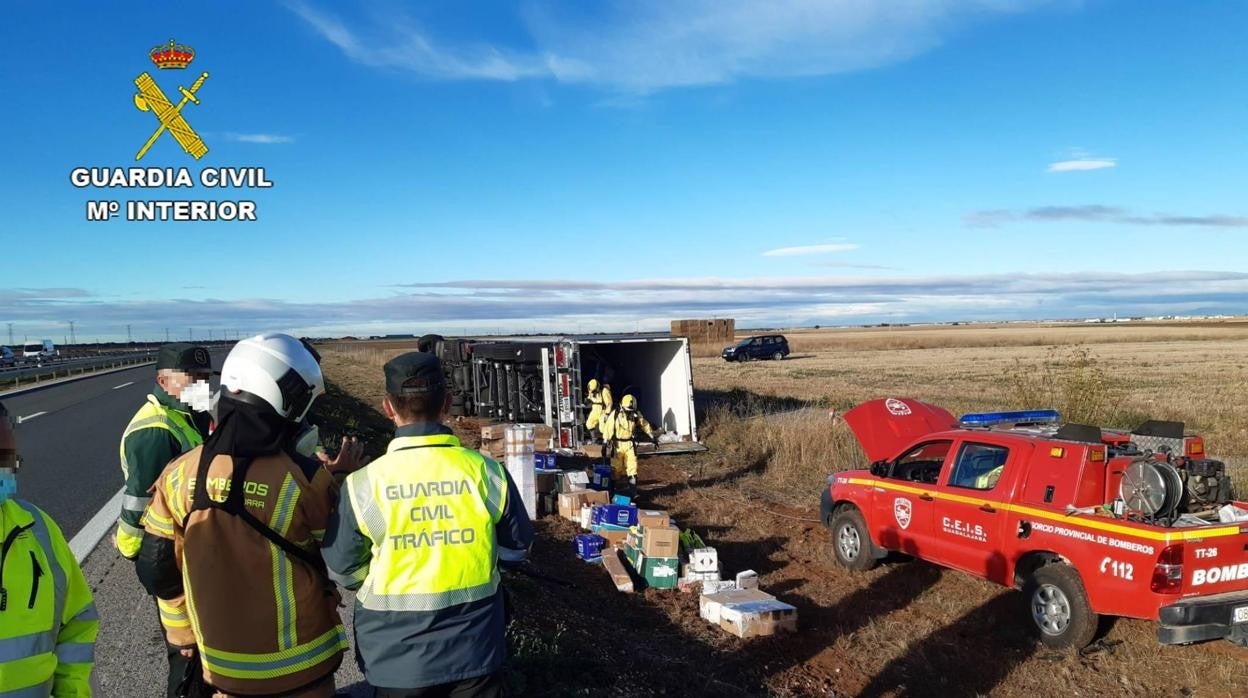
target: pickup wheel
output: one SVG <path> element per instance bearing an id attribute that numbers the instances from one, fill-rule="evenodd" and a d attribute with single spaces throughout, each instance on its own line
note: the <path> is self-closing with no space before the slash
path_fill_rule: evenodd
<path id="1" fill-rule="evenodd" d="M 1027 581 L 1023 590 L 1030 618 L 1038 631 L 1041 642 L 1049 647 L 1082 649 L 1092 642 L 1098 629 L 1099 618 L 1091 609 L 1084 586 L 1078 573 L 1074 568 L 1064 564 L 1051 564 L 1038 568 Z"/>
<path id="2" fill-rule="evenodd" d="M 833 516 L 831 528 L 833 539 L 833 550 L 836 560 L 847 569 L 858 571 L 870 570 L 878 564 L 878 559 L 864 520 L 860 511 L 853 507 L 846 507 Z"/>

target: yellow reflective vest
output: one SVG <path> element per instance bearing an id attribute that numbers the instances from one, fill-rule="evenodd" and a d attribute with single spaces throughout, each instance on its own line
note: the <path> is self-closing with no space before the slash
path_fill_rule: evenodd
<path id="1" fill-rule="evenodd" d="M 163 404 L 155 395 L 149 394 L 124 431 L 120 445 L 120 462 L 126 484 L 116 538 L 117 549 L 125 558 L 132 559 L 138 555 L 142 540 L 142 516 L 151 500 L 149 490 L 171 459 L 202 444 L 203 438 L 187 413 Z M 173 454 L 159 448 L 160 453 L 131 450 L 131 454 L 146 462 L 130 462 L 131 458 L 127 453 L 127 440 L 143 431 L 152 429 L 164 430 L 176 441 L 178 450 Z"/>
<path id="2" fill-rule="evenodd" d="M 21 500 L 9 499 L 0 503 L 0 607 L 0 696 L 7 698 L 85 697 L 91 695 L 90 682 L 98 620 L 91 593 L 82 572 L 57 525 L 37 507 Z"/>
<path id="3" fill-rule="evenodd" d="M 454 435 L 438 435 L 401 437 L 392 440 L 385 456 L 349 476 L 346 485 L 359 529 L 371 540 L 371 560 L 356 597 L 362 608 L 379 611 L 432 611 L 491 597 L 497 592 L 499 583 L 495 529 L 506 507 L 507 480 L 502 465 L 462 446 Z"/>

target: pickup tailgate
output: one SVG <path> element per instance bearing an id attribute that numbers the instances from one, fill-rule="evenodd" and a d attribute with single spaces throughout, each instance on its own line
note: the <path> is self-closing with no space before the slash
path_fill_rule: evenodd
<path id="1" fill-rule="evenodd" d="M 1198 595 L 1203 596 L 1233 592 L 1248 592 L 1248 526 L 1240 525 L 1214 527 L 1199 541 L 1188 541 L 1184 544 L 1183 565 L 1184 575 L 1183 596 Z"/>

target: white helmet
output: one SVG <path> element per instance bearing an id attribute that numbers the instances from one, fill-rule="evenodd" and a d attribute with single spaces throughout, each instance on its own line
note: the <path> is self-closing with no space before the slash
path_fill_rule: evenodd
<path id="1" fill-rule="evenodd" d="M 317 397 L 325 393 L 325 383 L 316 355 L 306 344 L 289 335 L 278 333 L 261 334 L 238 342 L 225 359 L 221 373 L 223 396 L 251 404 L 267 405 L 288 421 L 297 422 L 302 420 Z"/>

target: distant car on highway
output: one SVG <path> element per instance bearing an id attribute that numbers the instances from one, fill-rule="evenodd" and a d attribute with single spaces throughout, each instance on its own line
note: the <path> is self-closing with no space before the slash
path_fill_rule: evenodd
<path id="1" fill-rule="evenodd" d="M 759 335 L 745 338 L 736 344 L 724 348 L 721 353 L 722 358 L 727 361 L 747 361 L 761 359 L 781 360 L 787 357 L 790 351 L 786 337 L 782 335 Z"/>
<path id="2" fill-rule="evenodd" d="M 17 362 L 16 357 L 12 349 L 6 346 L 0 346 L 0 367 L 11 367 L 15 366 Z"/>
<path id="3" fill-rule="evenodd" d="M 40 343 L 27 343 L 23 346 L 22 357 L 23 361 L 27 363 L 32 363 L 40 365 L 44 363 L 50 362 L 56 358 L 57 354 L 54 344 L 51 339 L 45 339 Z"/>

